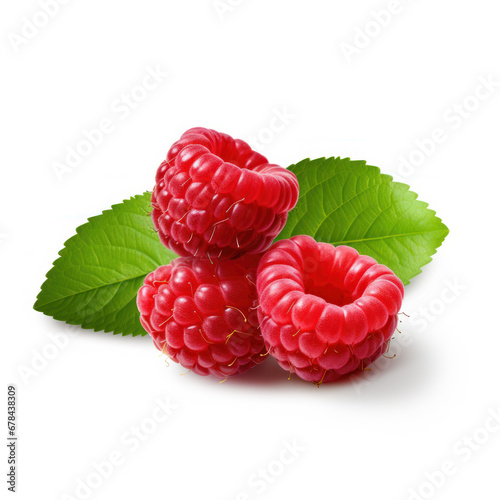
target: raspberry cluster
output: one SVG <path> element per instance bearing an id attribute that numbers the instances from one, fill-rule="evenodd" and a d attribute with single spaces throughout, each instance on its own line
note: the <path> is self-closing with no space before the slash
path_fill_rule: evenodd
<path id="1" fill-rule="evenodd" d="M 275 357 L 282 368 L 295 373 L 303 379 L 316 383 L 333 381 L 341 376 L 367 366 L 385 352 L 389 341 L 397 325 L 397 314 L 401 306 L 404 290 L 402 283 L 388 267 L 379 264 L 371 257 L 361 255 L 352 247 L 318 243 L 310 236 L 298 236 L 277 243 L 263 256 L 258 269 L 257 286 L 260 305 L 259 318 L 263 337 L 269 353 Z"/>
<path id="2" fill-rule="evenodd" d="M 265 157 L 251 149 L 247 142 L 236 140 L 225 134 L 202 128 L 194 128 L 187 131 L 170 149 L 165 160 L 158 169 L 152 199 L 152 218 L 162 242 L 173 251 L 182 256 L 190 255 L 220 259 L 233 257 L 244 252 L 258 253 L 267 249 L 286 223 L 287 215 L 297 202 L 299 189 L 295 175 L 287 169 L 269 163 Z"/>
<path id="3" fill-rule="evenodd" d="M 162 243 L 181 256 L 147 276 L 137 298 L 141 322 L 159 350 L 176 362 L 200 375 L 211 375 L 223 379 L 243 372 L 265 360 L 268 354 L 273 355 L 282 368 L 318 385 L 365 367 L 384 353 L 395 329 L 404 291 L 402 283 L 391 270 L 350 247 L 319 243 L 309 236 L 297 236 L 270 246 L 285 224 L 288 212 L 296 205 L 299 191 L 297 179 L 291 171 L 272 164 L 242 141 L 209 129 L 194 128 L 187 131 L 170 149 L 166 159 L 158 169 L 152 199 L 152 218 Z"/>
<path id="4" fill-rule="evenodd" d="M 246 255 L 237 259 L 218 262 L 192 257 L 181 257 L 149 274 L 138 294 L 138 305 L 141 316 L 141 323 L 150 334 L 157 348 L 176 362 L 200 375 L 212 375 L 223 378 L 241 373 L 264 360 L 266 355 L 263 339 L 258 330 L 257 307 L 257 295 L 255 287 L 256 272 L 259 256 Z"/>

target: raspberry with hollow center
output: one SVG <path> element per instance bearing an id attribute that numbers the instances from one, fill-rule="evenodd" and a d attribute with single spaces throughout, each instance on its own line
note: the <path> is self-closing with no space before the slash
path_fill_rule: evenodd
<path id="1" fill-rule="evenodd" d="M 254 151 L 244 141 L 232 138 L 228 135 L 204 128 L 194 128 L 187 131 L 170 149 L 166 159 L 159 167 L 156 176 L 156 183 L 152 197 L 152 219 L 163 244 L 181 256 L 206 256 L 219 259 L 233 257 L 244 252 L 258 253 L 267 249 L 285 224 L 288 212 L 297 202 L 299 189 L 297 179 L 292 172 L 277 165 L 269 164 L 264 156 Z"/>
<path id="2" fill-rule="evenodd" d="M 373 258 L 361 255 L 352 247 L 318 243 L 310 236 L 297 236 L 290 239 L 277 242 L 262 256 L 257 275 L 257 288 L 260 305 L 259 316 L 262 334 L 269 353 L 276 358 L 281 368 L 296 373 L 300 378 L 318 384 L 335 380 L 341 376 L 366 367 L 386 352 L 391 337 L 397 325 L 397 317 L 404 294 L 404 287 L 399 278 L 386 266 L 378 264 Z"/>
<path id="3" fill-rule="evenodd" d="M 266 356 L 264 342 L 259 330 L 257 314 L 257 295 L 255 285 L 255 274 L 260 255 L 246 255 L 238 259 L 217 262 L 193 257 L 180 257 L 150 273 L 138 293 L 137 300 L 142 325 L 151 336 L 157 348 L 176 362 L 200 375 L 212 375 L 222 379 L 241 373 L 262 362 Z"/>

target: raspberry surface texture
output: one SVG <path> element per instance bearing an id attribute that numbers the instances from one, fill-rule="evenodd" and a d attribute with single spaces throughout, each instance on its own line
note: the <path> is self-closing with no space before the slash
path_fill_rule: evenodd
<path id="1" fill-rule="evenodd" d="M 278 241 L 263 256 L 258 267 L 257 286 L 260 305 L 258 310 L 261 329 L 268 352 L 275 357 L 282 369 L 295 373 L 302 379 L 318 384 L 335 380 L 344 375 L 366 367 L 387 351 L 388 345 L 397 325 L 397 315 L 401 307 L 404 291 L 403 283 L 389 268 L 376 262 L 373 258 L 361 255 L 352 247 L 319 243 L 309 236 L 297 236 L 287 240 Z"/>
<path id="2" fill-rule="evenodd" d="M 226 134 L 203 128 L 193 128 L 184 133 L 180 139 L 173 144 L 157 171 L 156 182 L 152 197 L 152 218 L 162 243 L 179 255 L 221 259 L 235 257 L 245 252 L 258 253 L 267 249 L 286 223 L 287 215 L 297 202 L 299 190 L 298 181 L 292 172 L 277 165 L 269 164 L 265 157 L 251 149 L 246 142 L 232 138 Z"/>
<path id="3" fill-rule="evenodd" d="M 223 379 L 243 372 L 265 360 L 266 352 L 258 324 L 255 279 L 259 255 L 246 255 L 237 259 L 220 261 L 191 257 L 180 257 L 150 273 L 139 291 L 137 299 L 141 323 L 152 338 L 157 348 L 176 362 L 200 375 L 211 375 Z"/>

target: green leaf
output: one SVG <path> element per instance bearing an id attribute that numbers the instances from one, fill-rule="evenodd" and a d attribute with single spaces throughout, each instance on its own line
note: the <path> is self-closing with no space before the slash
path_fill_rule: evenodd
<path id="1" fill-rule="evenodd" d="M 151 209 L 151 195 L 144 193 L 112 207 L 101 215 L 90 218 L 88 222 L 76 229 L 77 234 L 67 241 L 53 267 L 48 273 L 34 306 L 36 310 L 60 320 L 89 329 L 111 331 L 117 334 L 147 335 L 140 322 L 136 302 L 136 295 L 146 275 L 161 265 L 167 264 L 177 256 L 161 244 L 148 214 Z"/>
<path id="2" fill-rule="evenodd" d="M 391 176 L 381 174 L 379 169 L 364 162 L 333 158 L 311 160 L 307 159 L 289 168 L 297 175 L 300 186 L 300 196 L 296 207 L 289 215 L 287 223 L 277 239 L 289 238 L 295 235 L 309 235 L 320 241 L 338 245 L 350 245 L 363 254 L 371 256 L 394 271 L 405 284 L 422 271 L 421 267 L 431 261 L 431 257 L 442 243 L 449 231 L 425 202 L 419 200 L 406 184 L 394 182 Z"/>

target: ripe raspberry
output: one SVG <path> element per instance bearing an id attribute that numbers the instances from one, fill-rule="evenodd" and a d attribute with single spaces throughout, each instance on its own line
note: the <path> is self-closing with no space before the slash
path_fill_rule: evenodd
<path id="1" fill-rule="evenodd" d="M 137 300 L 142 325 L 152 337 L 157 348 L 176 362 L 200 375 L 213 375 L 221 379 L 241 373 L 266 359 L 266 350 L 258 327 L 255 276 L 260 255 L 246 255 L 238 259 L 212 263 L 211 260 L 191 257 L 180 257 L 150 273 L 139 291 Z"/>
<path id="2" fill-rule="evenodd" d="M 337 246 L 317 242 L 309 236 L 299 236 L 277 242 L 262 258 L 257 272 L 257 287 L 260 304 L 259 317 L 263 337 L 269 353 L 275 357 L 282 368 L 296 373 L 300 378 L 317 384 L 332 381 L 359 368 L 363 369 L 387 351 L 389 341 L 397 325 L 397 314 L 401 306 L 404 290 L 402 282 L 388 267 L 379 264 L 371 257 L 359 255 L 355 249 L 347 246 Z"/>
<path id="3" fill-rule="evenodd" d="M 288 211 L 294 207 L 298 198 L 298 181 L 292 172 L 276 165 L 269 164 L 264 156 L 254 151 L 244 141 L 232 138 L 228 135 L 204 128 L 194 128 L 187 131 L 170 149 L 166 159 L 160 166 L 156 175 L 156 184 L 152 197 L 152 217 L 162 243 L 181 256 L 207 256 L 219 259 L 232 257 L 243 252 L 259 253 L 268 248 L 285 223 Z"/>

